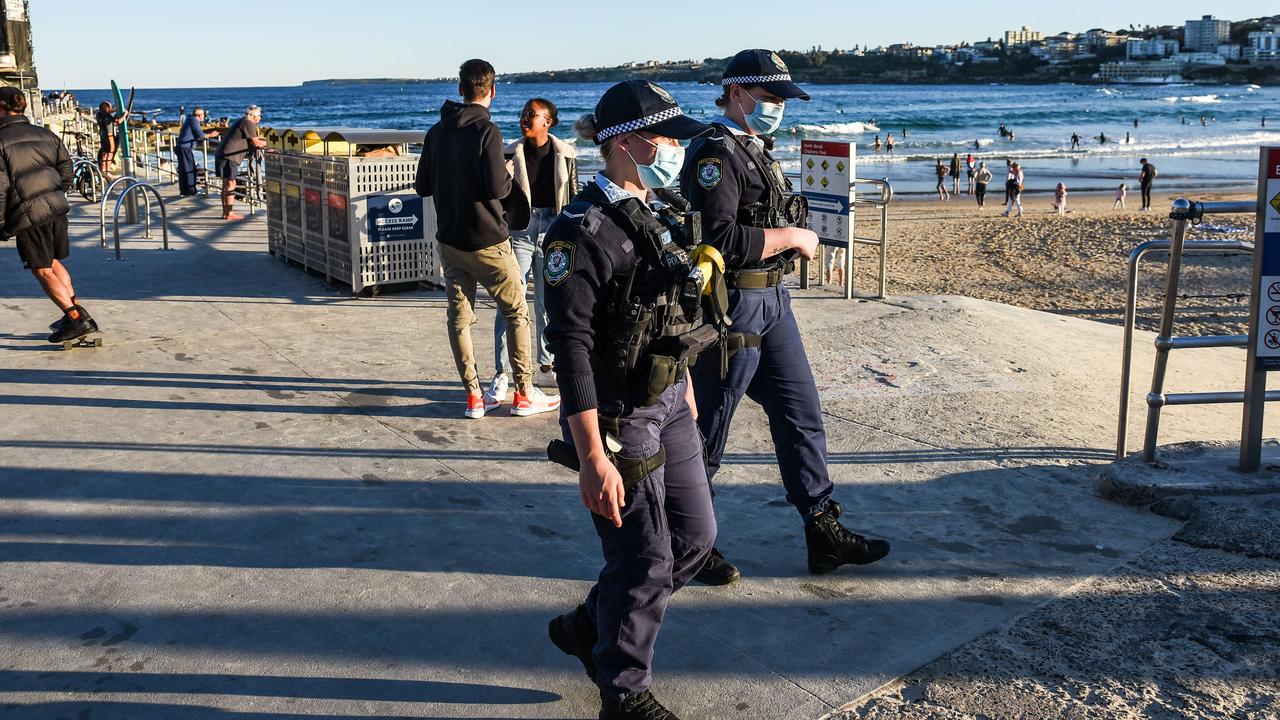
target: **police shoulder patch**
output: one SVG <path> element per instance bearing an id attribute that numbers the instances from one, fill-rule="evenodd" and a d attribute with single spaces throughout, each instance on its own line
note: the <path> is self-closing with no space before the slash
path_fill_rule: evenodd
<path id="1" fill-rule="evenodd" d="M 696 166 L 696 174 L 699 185 L 705 190 L 709 190 L 713 189 L 720 184 L 723 174 L 723 167 L 720 159 L 712 157 L 701 159 Z"/>
<path id="2" fill-rule="evenodd" d="M 545 282 L 554 286 L 564 281 L 571 273 L 573 261 L 573 255 L 576 248 L 573 243 L 557 240 L 549 244 L 546 249 L 543 273 Z"/>

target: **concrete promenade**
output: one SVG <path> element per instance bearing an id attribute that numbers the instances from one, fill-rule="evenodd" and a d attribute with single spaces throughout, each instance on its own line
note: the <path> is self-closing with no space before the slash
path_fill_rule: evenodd
<path id="1" fill-rule="evenodd" d="M 170 202 L 172 252 L 128 229 L 123 263 L 97 247 L 97 207 L 74 201 L 70 269 L 84 303 L 104 329 L 105 348 L 65 352 L 42 340 L 56 314 L 7 242 L 0 247 L 0 718 L 172 718 L 184 720 L 268 718 L 590 718 L 598 699 L 578 664 L 547 642 L 546 621 L 580 601 L 601 563 L 598 543 L 572 474 L 546 461 L 542 450 L 557 431 L 554 415 L 523 419 L 498 414 L 468 422 L 447 342 L 442 294 L 424 291 L 361 300 L 266 255 L 265 217 L 225 225 L 213 201 L 175 198 Z M 735 422 L 717 496 L 721 547 L 746 577 L 729 590 L 692 586 L 674 597 L 659 643 L 654 691 L 683 718 L 819 719 L 1105 575 L 1175 534 L 1180 522 L 1097 497 L 1094 465 L 1111 460 L 1121 328 L 953 296 L 847 302 L 815 289 L 796 293 L 795 304 L 821 390 L 830 438 L 830 468 L 852 528 L 891 539 L 894 553 L 877 565 L 812 578 L 805 571 L 801 522 L 782 497 L 766 419 L 749 403 Z M 1242 375 L 1243 352 L 1223 349 L 1184 353 L 1171 368 L 1169 389 L 1231 389 Z M 1168 409 L 1161 442 L 1238 436 L 1239 407 Z M 491 358 L 493 307 L 487 303 L 473 332 L 482 358 Z M 1140 397 L 1150 371 L 1150 334 L 1139 334 L 1136 389 Z M 1140 443 L 1139 399 L 1130 443 Z"/>

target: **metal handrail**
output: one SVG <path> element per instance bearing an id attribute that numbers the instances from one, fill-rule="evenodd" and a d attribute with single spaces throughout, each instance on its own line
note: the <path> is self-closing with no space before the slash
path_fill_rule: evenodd
<path id="1" fill-rule="evenodd" d="M 853 196 L 852 203 L 856 205 L 867 205 L 880 209 L 881 213 L 880 238 L 875 238 L 852 235 L 849 241 L 820 239 L 819 243 L 824 255 L 823 270 L 825 271 L 825 255 L 827 248 L 844 249 L 844 299 L 849 300 L 853 298 L 854 282 L 854 245 L 874 246 L 879 248 L 879 265 L 877 283 L 877 298 L 883 299 L 887 293 L 888 207 L 895 196 L 889 179 L 852 178 L 850 182 L 850 190 Z M 874 185 L 879 191 L 879 198 L 859 198 L 856 191 L 858 185 Z M 809 285 L 808 261 L 802 258 L 801 263 L 800 283 L 801 289 L 807 289 Z M 821 277 L 817 285 L 824 284 Z M 794 174 L 788 177 L 799 177 Z"/>
<path id="2" fill-rule="evenodd" d="M 1138 267 L 1141 260 L 1150 252 L 1168 252 L 1172 244 L 1170 240 L 1155 240 L 1138 244 L 1130 254 L 1128 263 L 1127 288 L 1124 321 L 1124 330 L 1116 459 L 1122 459 L 1127 453 L 1127 431 L 1131 382 L 1133 337 L 1135 328 L 1138 287 Z M 1156 337 L 1156 348 L 1161 349 L 1245 346 L 1248 336 L 1234 335 L 1230 336 L 1218 336 L 1171 338 Z M 1254 248 L 1253 243 L 1241 241 L 1183 241 L 1184 254 L 1251 253 Z"/>
<path id="3" fill-rule="evenodd" d="M 137 182 L 126 187 L 117 200 L 113 214 L 113 229 L 115 249 L 115 260 L 119 261 L 123 259 L 121 252 L 119 226 L 119 215 L 124 202 L 131 194 L 141 191 L 145 198 L 148 192 L 155 196 L 160 208 L 162 225 L 162 250 L 170 250 L 167 231 L 167 212 L 164 201 L 155 187 L 147 183 Z M 147 234 L 143 237 L 150 238 L 150 205 L 148 201 L 147 206 Z"/>
<path id="4" fill-rule="evenodd" d="M 1169 254 L 1162 314 L 1155 344 L 1156 352 L 1150 391 L 1146 397 L 1148 407 L 1142 456 L 1146 462 L 1154 462 L 1161 410 L 1167 405 L 1244 402 L 1245 392 L 1220 392 L 1164 393 L 1164 385 L 1170 351 L 1177 349 L 1220 347 L 1238 347 L 1249 344 L 1247 335 L 1242 343 L 1240 335 L 1185 337 L 1174 337 L 1172 333 L 1183 257 L 1188 252 L 1254 252 L 1255 244 L 1242 241 L 1186 241 L 1187 225 L 1199 222 L 1207 214 L 1257 213 L 1258 203 L 1242 201 L 1220 202 L 1195 202 L 1181 198 L 1172 202 L 1169 218 L 1174 221 L 1172 240 L 1139 244 L 1130 254 L 1125 316 L 1125 329 L 1116 458 L 1121 460 L 1126 454 L 1128 409 L 1133 327 L 1136 308 L 1138 262 L 1148 252 L 1165 249 Z M 1280 394 L 1267 392 L 1265 400 L 1280 399 Z"/>

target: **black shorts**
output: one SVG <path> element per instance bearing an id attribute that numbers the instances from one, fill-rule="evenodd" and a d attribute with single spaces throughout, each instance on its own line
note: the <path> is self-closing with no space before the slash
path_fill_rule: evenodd
<path id="1" fill-rule="evenodd" d="M 217 157 L 216 164 L 217 176 L 224 180 L 229 180 L 233 181 L 237 179 L 242 158 L 232 160 L 227 158 Z"/>
<path id="2" fill-rule="evenodd" d="M 62 260 L 69 256 L 68 224 L 65 216 L 16 234 L 17 250 L 25 268 L 30 269 L 51 268 L 54 260 Z"/>

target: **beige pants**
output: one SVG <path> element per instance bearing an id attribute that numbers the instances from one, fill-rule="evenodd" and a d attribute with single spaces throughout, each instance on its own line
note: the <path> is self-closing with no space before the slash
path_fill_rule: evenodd
<path id="1" fill-rule="evenodd" d="M 529 317 L 525 296 L 526 291 L 510 241 L 477 251 L 464 251 L 439 243 L 448 300 L 449 339 L 459 374 L 469 393 L 480 394 L 480 387 L 470 329 L 477 319 L 474 310 L 477 285 L 483 286 L 493 298 L 506 322 L 506 335 L 516 390 L 527 391 L 533 379 Z"/>

